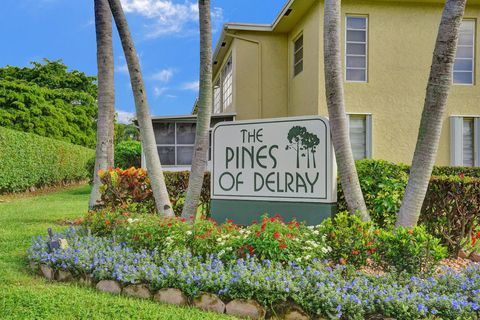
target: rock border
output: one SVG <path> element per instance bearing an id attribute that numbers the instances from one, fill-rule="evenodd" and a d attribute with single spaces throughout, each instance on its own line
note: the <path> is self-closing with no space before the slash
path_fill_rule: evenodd
<path id="1" fill-rule="evenodd" d="M 319 320 L 325 318 L 319 317 L 312 317 L 309 315 L 297 305 L 288 303 L 284 303 L 279 310 L 266 310 L 261 304 L 254 300 L 235 299 L 227 302 L 221 300 L 219 296 L 215 294 L 206 292 L 201 292 L 198 297 L 191 300 L 179 289 L 175 288 L 163 288 L 156 291 L 152 291 L 148 284 L 142 283 L 122 285 L 119 281 L 113 280 L 104 280 L 96 281 L 92 275 L 87 274 L 75 277 L 71 272 L 67 270 L 55 269 L 47 265 L 30 261 L 29 265 L 33 273 L 41 276 L 45 278 L 49 281 L 66 282 L 77 282 L 85 286 L 96 288 L 98 291 L 117 295 L 122 294 L 122 295 L 139 299 L 148 299 L 163 304 L 175 305 L 179 307 L 195 307 L 202 310 L 221 314 L 225 314 L 243 319 L 260 320 L 266 319 L 285 320 L 305 320 L 314 319 Z M 391 320 L 391 318 L 379 316 L 377 319 L 386 319 Z"/>

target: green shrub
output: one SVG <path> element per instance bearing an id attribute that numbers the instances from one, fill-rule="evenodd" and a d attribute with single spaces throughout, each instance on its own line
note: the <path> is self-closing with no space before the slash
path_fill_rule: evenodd
<path id="1" fill-rule="evenodd" d="M 95 151 L 87 148 L 56 140 L 42 137 L 32 134 L 20 132 L 0 127 L 0 193 L 24 191 L 31 187 L 36 187 L 86 179 L 89 175 L 87 168 L 87 162 L 95 155 Z"/>
<path id="2" fill-rule="evenodd" d="M 480 167 L 464 167 L 442 166 L 435 166 L 432 172 L 432 176 L 463 176 L 480 178 Z"/>
<path id="3" fill-rule="evenodd" d="M 331 248 L 330 254 L 327 256 L 335 263 L 345 265 L 351 265 L 358 268 L 367 264 L 367 259 L 371 257 L 376 250 L 375 235 L 377 232 L 372 222 L 362 222 L 360 218 L 355 215 L 351 215 L 347 212 L 341 212 L 334 217 L 323 221 L 319 228 L 320 234 L 326 234 L 326 245 Z"/>
<path id="4" fill-rule="evenodd" d="M 440 240 L 429 234 L 424 226 L 419 226 L 412 229 L 400 227 L 395 229 L 381 230 L 377 235 L 377 249 L 375 257 L 378 263 L 388 270 L 399 272 L 406 272 L 410 274 L 417 274 L 421 272 L 429 272 L 433 271 L 433 267 L 437 265 L 439 261 L 447 256 L 447 248 L 440 244 Z"/>
<path id="5" fill-rule="evenodd" d="M 142 153 L 141 143 L 138 141 L 131 140 L 129 141 L 123 141 L 117 144 L 115 147 L 114 153 L 115 167 L 125 169 L 132 167 L 137 167 L 137 168 L 141 167 L 141 151 Z"/>
<path id="6" fill-rule="evenodd" d="M 456 254 L 465 246 L 470 243 L 475 227 L 480 224 L 480 179 L 476 178 L 453 176 L 445 177 L 433 177 L 430 182 L 420 217 L 420 224 L 425 225 L 428 231 L 435 236 L 441 238 L 444 244 L 447 245 L 451 253 Z"/>
<path id="7" fill-rule="evenodd" d="M 137 208 L 144 212 L 155 212 L 154 200 L 147 172 L 143 168 L 137 169 L 132 167 L 124 170 L 118 168 L 109 170 L 101 173 L 101 180 L 103 184 L 101 189 L 102 195 L 102 205 L 107 207 L 114 208 L 121 206 L 136 204 Z M 176 214 L 178 215 L 182 212 L 184 198 L 188 187 L 189 171 L 181 171 L 179 172 L 164 172 L 165 180 L 172 205 Z M 200 199 L 200 204 L 206 212 L 208 212 L 210 197 L 210 174 L 207 172 L 205 176 Z"/>
<path id="8" fill-rule="evenodd" d="M 393 163 L 381 160 L 360 160 L 356 162 L 357 171 L 367 207 L 369 209 L 372 220 L 381 227 L 390 226 L 395 223 L 396 215 L 400 207 L 408 180 L 408 176 L 402 166 L 397 165 Z M 344 211 L 348 209 L 345 200 L 341 183 L 338 183 L 338 211 Z"/>

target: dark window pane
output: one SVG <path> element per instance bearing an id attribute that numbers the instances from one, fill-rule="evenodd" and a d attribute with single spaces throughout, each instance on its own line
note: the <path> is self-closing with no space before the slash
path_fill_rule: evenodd
<path id="1" fill-rule="evenodd" d="M 347 69 L 346 76 L 346 80 L 351 81 L 366 81 L 366 72 L 365 70 L 357 69 Z"/>
<path id="2" fill-rule="evenodd" d="M 196 124 L 194 123 L 177 123 L 177 144 L 194 144 L 195 142 L 195 136 Z"/>
<path id="3" fill-rule="evenodd" d="M 469 71 L 473 70 L 473 65 L 472 60 L 457 59 L 455 60 L 454 69 L 456 71 Z"/>
<path id="4" fill-rule="evenodd" d="M 366 29 L 366 18 L 364 17 L 347 17 L 347 28 L 350 29 Z"/>
<path id="5" fill-rule="evenodd" d="M 472 76 L 472 72 L 454 72 L 453 76 L 454 78 L 453 82 L 456 84 L 472 84 L 473 82 Z"/>
<path id="6" fill-rule="evenodd" d="M 347 54 L 360 55 L 365 55 L 366 53 L 366 45 L 364 44 L 356 44 L 348 43 L 347 46 Z"/>
<path id="7" fill-rule="evenodd" d="M 193 147 L 177 147 L 177 165 L 191 165 L 193 156 Z"/>
<path id="8" fill-rule="evenodd" d="M 303 48 L 300 49 L 300 50 L 295 53 L 294 58 L 295 64 L 299 62 L 299 61 L 303 59 Z"/>
<path id="9" fill-rule="evenodd" d="M 295 52 L 299 50 L 299 49 L 303 47 L 303 35 L 301 36 L 295 41 L 294 46 L 294 50 Z"/>
<path id="10" fill-rule="evenodd" d="M 347 68 L 366 68 L 366 57 L 351 56 L 347 56 Z"/>
<path id="11" fill-rule="evenodd" d="M 348 30 L 347 33 L 347 41 L 362 42 L 366 42 L 366 31 L 360 31 L 352 30 Z"/>
<path id="12" fill-rule="evenodd" d="M 301 61 L 297 63 L 294 67 L 294 75 L 298 75 L 299 73 L 303 71 L 303 60 L 301 60 Z"/>
<path id="13" fill-rule="evenodd" d="M 173 123 L 156 123 L 154 124 L 153 124 L 156 142 L 158 144 L 175 144 L 175 124 Z"/>
<path id="14" fill-rule="evenodd" d="M 469 46 L 465 47 L 458 47 L 457 50 L 457 58 L 473 58 L 473 47 Z"/>
<path id="15" fill-rule="evenodd" d="M 157 147 L 158 152 L 160 159 L 162 165 L 175 165 L 175 147 Z"/>

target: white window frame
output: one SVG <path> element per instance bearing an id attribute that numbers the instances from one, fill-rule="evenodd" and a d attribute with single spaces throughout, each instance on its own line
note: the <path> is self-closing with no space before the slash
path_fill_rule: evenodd
<path id="1" fill-rule="evenodd" d="M 365 127 L 366 135 L 365 140 L 366 138 L 365 148 L 366 148 L 365 152 L 366 158 L 364 159 L 372 159 L 373 157 L 373 118 L 371 113 L 347 113 L 347 117 L 349 132 L 349 137 L 350 135 L 350 117 L 353 116 L 361 116 L 365 117 Z"/>
<path id="2" fill-rule="evenodd" d="M 175 128 L 174 139 L 174 144 L 156 144 L 157 147 L 174 147 L 175 164 L 164 165 L 162 162 L 163 167 L 171 168 L 172 167 L 190 167 L 192 163 L 188 164 L 178 164 L 177 147 L 190 147 L 194 148 L 195 144 L 178 144 L 177 141 L 177 125 L 180 124 L 195 124 L 195 122 L 193 121 L 174 121 L 170 122 L 164 122 L 167 123 L 174 123 Z M 193 157 L 192 155 L 192 159 L 193 161 Z"/>
<path id="3" fill-rule="evenodd" d="M 369 49 L 368 42 L 369 44 L 369 19 L 368 15 L 354 14 L 347 14 L 345 17 L 345 47 L 344 45 L 345 62 L 344 60 L 345 66 L 344 76 L 346 82 L 359 83 L 367 83 L 369 79 L 369 75 L 368 71 L 369 65 L 368 61 Z M 347 68 L 347 57 L 365 57 L 365 68 Z M 357 55 L 347 54 L 347 47 L 349 43 L 354 44 L 365 44 L 365 55 Z M 366 23 L 365 26 L 365 30 L 357 29 L 348 29 L 348 18 L 364 18 Z M 347 34 L 349 30 L 356 31 L 365 31 L 365 42 L 347 41 Z M 365 70 L 365 80 L 347 80 L 347 69 L 356 70 Z"/>
<path id="4" fill-rule="evenodd" d="M 293 77 L 295 77 L 302 73 L 304 69 L 304 64 L 303 66 L 304 58 L 304 41 L 303 32 L 300 32 L 294 39 L 292 42 L 292 50 L 293 54 L 292 59 L 292 67 L 293 67 L 292 71 Z M 296 43 L 301 37 L 302 39 L 302 46 L 297 50 L 295 50 L 295 47 Z M 295 56 L 298 51 L 302 50 L 302 55 L 300 60 L 299 61 L 295 61 Z M 295 71 L 295 67 L 301 63 L 302 64 L 302 68 L 297 74 Z"/>
<path id="5" fill-rule="evenodd" d="M 472 58 L 458 58 L 456 54 L 455 59 L 456 60 L 471 60 L 472 62 L 472 69 L 470 70 L 463 70 L 455 71 L 455 60 L 454 63 L 454 67 L 452 77 L 452 82 L 454 85 L 463 86 L 473 86 L 475 83 L 475 59 L 476 49 L 475 51 L 476 45 L 476 30 L 477 24 L 476 19 L 466 18 L 461 21 L 463 22 L 472 22 L 473 24 L 473 28 L 472 51 Z M 471 73 L 472 75 L 472 79 L 471 83 L 458 83 L 454 81 L 454 76 L 456 72 L 459 73 Z M 471 47 L 468 45 L 462 45 L 458 44 L 457 47 L 457 51 L 459 47 Z"/>
<path id="6" fill-rule="evenodd" d="M 453 166 L 464 166 L 463 151 L 463 124 L 465 118 L 469 118 L 474 120 L 474 131 L 473 135 L 474 143 L 474 167 L 480 167 L 480 115 L 456 115 L 450 117 L 450 164 Z"/>
<path id="7" fill-rule="evenodd" d="M 213 113 L 221 113 L 223 109 L 223 101 L 221 80 L 220 78 L 222 77 L 219 77 L 213 84 Z M 218 95 L 216 95 L 215 88 L 218 87 Z"/>
<path id="8" fill-rule="evenodd" d="M 233 57 L 231 53 L 230 53 L 221 71 L 220 77 L 221 87 L 222 107 L 221 105 L 222 111 L 229 107 L 233 104 Z M 230 71 L 227 71 L 228 65 L 230 62 Z M 230 90 L 230 93 L 227 95 L 225 90 Z M 228 82 L 228 85 L 226 89 L 225 83 Z M 227 100 L 230 102 L 227 104 Z"/>

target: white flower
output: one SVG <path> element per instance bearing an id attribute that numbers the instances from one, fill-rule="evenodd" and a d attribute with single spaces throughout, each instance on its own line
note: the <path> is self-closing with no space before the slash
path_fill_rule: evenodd
<path id="1" fill-rule="evenodd" d="M 224 254 L 225 254 L 225 251 L 223 250 L 221 250 L 218 254 L 217 256 L 220 257 Z"/>
<path id="2" fill-rule="evenodd" d="M 314 230 L 313 233 L 315 235 L 319 235 L 319 231 L 318 230 Z"/>
<path id="3" fill-rule="evenodd" d="M 187 235 L 189 236 L 192 235 L 192 231 L 187 231 L 186 234 Z"/>
<path id="4" fill-rule="evenodd" d="M 295 259 L 297 262 L 301 262 L 302 258 L 300 257 L 299 257 Z"/>
<path id="5" fill-rule="evenodd" d="M 234 249 L 232 247 L 228 247 L 224 249 L 227 251 L 231 251 Z"/>

